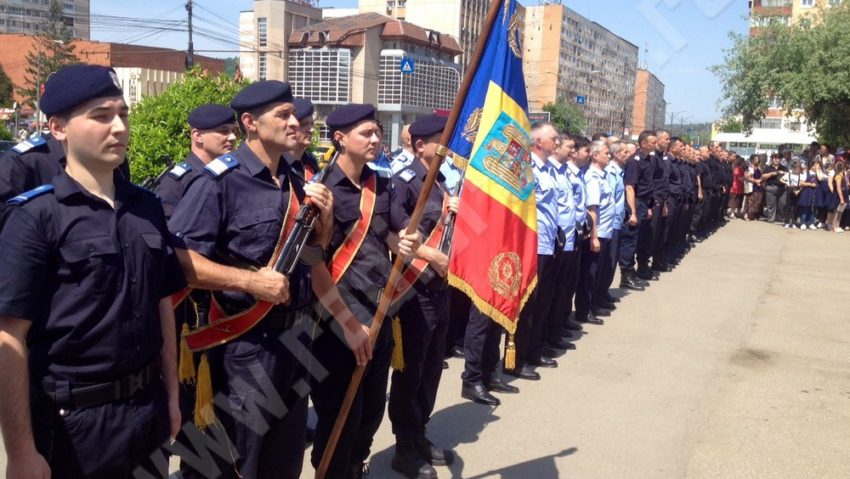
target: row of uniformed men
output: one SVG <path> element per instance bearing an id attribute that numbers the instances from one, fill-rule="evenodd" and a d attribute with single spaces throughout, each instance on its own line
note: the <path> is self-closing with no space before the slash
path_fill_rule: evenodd
<path id="1" fill-rule="evenodd" d="M 382 328 L 373 351 L 368 330 L 391 270 L 390 253 L 425 261 L 432 273 L 421 275 L 405 297 L 395 303 L 404 338 L 404 369 L 394 372 L 389 409 L 397 444 L 393 467 L 409 477 L 437 477 L 432 465 L 450 463 L 452 455 L 434 446 L 425 436 L 441 373 L 447 315 L 446 254 L 421 242 L 458 204 L 440 180 L 431 193 L 417 233 L 404 232 L 431 162 L 438 161 L 436 146 L 447 119 L 431 114 L 410 126 L 414 160 L 391 179 L 368 167 L 380 152 L 382 133 L 372 105 L 344 105 L 326 118 L 340 156 L 321 184 L 309 181 L 318 168 L 306 151 L 312 137 L 312 105 L 293 98 L 288 83 L 264 80 L 243 88 L 227 107 L 207 104 L 190 114 L 192 154 L 170 171 L 158 189 L 162 199 L 130 182 L 124 166 L 129 135 L 128 110 L 114 70 L 81 64 L 60 70 L 47 81 L 40 106 L 48 118 L 51 136 L 21 145 L 2 161 L 0 194 L 18 194 L 8 200 L 0 234 L 0 362 L 0 422 L 8 454 L 8 477 L 129 477 L 140 468 L 164 474 L 165 464 L 153 453 L 171 437 L 195 461 L 183 460 L 185 476 L 299 478 L 306 441 L 308 392 L 318 417 L 312 454 L 313 466 L 318 466 L 355 366 L 369 363 L 327 472 L 330 478 L 360 477 L 384 411 L 393 342 L 389 327 Z M 209 305 L 193 292 L 203 308 L 217 307 L 229 316 L 247 310 L 259 300 L 275 304 L 261 322 L 235 339 L 207 351 L 198 368 L 210 367 L 218 420 L 200 440 L 181 416 L 175 320 L 171 297 L 189 287 L 213 291 Z M 284 219 L 308 200 L 320 211 L 307 256 L 288 278 L 268 266 L 283 238 Z M 198 321 L 183 308 L 178 323 Z M 244 142 L 235 149 L 236 125 L 244 133 Z M 311 340 L 312 354 L 296 346 Z"/>

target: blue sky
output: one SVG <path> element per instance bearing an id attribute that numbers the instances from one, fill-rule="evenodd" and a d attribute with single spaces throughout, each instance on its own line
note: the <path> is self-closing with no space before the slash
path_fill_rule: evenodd
<path id="1" fill-rule="evenodd" d="M 676 113 L 676 124 L 681 117 L 693 122 L 714 120 L 718 118 L 717 101 L 721 93 L 719 80 L 707 70 L 708 66 L 722 62 L 724 49 L 730 45 L 728 32 L 746 33 L 747 1 L 733 0 L 564 0 L 563 4 L 641 47 L 641 63 L 646 56 L 649 67 L 665 84 L 669 120 L 671 111 Z M 172 0 L 148 0 L 141 2 L 115 2 L 104 0 L 92 0 L 92 39 L 106 41 L 129 41 L 140 44 L 185 49 L 186 34 L 164 31 L 157 34 L 148 30 L 108 27 L 109 22 L 100 15 L 179 20 L 185 18 L 184 2 Z M 196 20 L 197 26 L 207 29 L 207 33 L 222 37 L 225 41 L 215 41 L 201 37 L 195 38 L 195 48 L 199 50 L 231 50 L 236 48 L 239 10 L 251 10 L 252 0 L 196 0 L 196 15 L 206 20 Z M 355 7 L 358 0 L 320 0 L 320 7 Z M 210 56 L 236 56 L 236 53 L 219 52 Z M 521 1 L 526 5 L 537 5 L 536 1 Z M 648 56 L 643 52 L 647 46 L 649 50 Z"/>

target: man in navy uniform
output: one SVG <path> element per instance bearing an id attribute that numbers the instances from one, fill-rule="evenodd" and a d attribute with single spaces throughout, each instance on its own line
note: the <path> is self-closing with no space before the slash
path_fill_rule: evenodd
<path id="1" fill-rule="evenodd" d="M 649 261 L 649 250 L 651 246 L 651 234 L 647 238 L 649 223 L 652 213 L 651 209 L 653 202 L 653 171 L 649 153 L 654 152 L 656 144 L 654 132 L 646 130 L 640 134 L 638 140 L 638 151 L 633 158 L 627 161 L 624 168 L 624 178 L 626 201 L 626 210 L 625 215 L 627 219 L 620 233 L 620 253 L 619 263 L 621 271 L 621 288 L 633 290 L 642 290 L 647 284 L 639 279 L 634 269 L 636 256 L 645 262 Z M 643 263 L 645 269 L 649 265 Z"/>
<path id="2" fill-rule="evenodd" d="M 267 266 L 279 241 L 285 217 L 298 209 L 308 195 L 322 213 L 312 243 L 320 243 L 330 230 L 332 197 L 323 185 L 310 185 L 300 188 L 283 156 L 284 152 L 295 149 L 298 124 L 289 83 L 277 81 L 262 81 L 246 86 L 232 99 L 231 106 L 245 135 L 245 141 L 238 149 L 209 163 L 191 184 L 168 224 L 181 248 L 176 250 L 191 286 L 212 290 L 216 301 L 228 316 L 248 310 L 259 299 L 275 305 L 260 322 L 240 336 L 208 351 L 213 389 L 227 396 L 229 406 L 219 416 L 232 446 L 233 464 L 222 464 L 217 467 L 225 477 L 265 477 L 298 478 L 301 472 L 306 438 L 307 399 L 290 393 L 300 371 L 298 361 L 280 338 L 296 330 L 296 324 L 309 320 L 311 293 L 308 265 L 299 265 L 289 278 Z M 288 401 L 282 415 L 257 408 L 272 393 Z"/>
<path id="3" fill-rule="evenodd" d="M 650 159 L 653 166 L 653 189 L 654 203 L 651 223 L 652 237 L 652 243 L 650 253 L 652 260 L 652 267 L 648 274 L 670 271 L 664 261 L 662 252 L 664 241 L 665 231 L 669 226 L 671 219 L 668 201 L 670 194 L 670 179 L 672 158 L 667 152 L 670 141 L 670 135 L 666 130 L 660 129 L 655 132 L 656 140 L 656 150 L 650 153 Z"/>
<path id="4" fill-rule="evenodd" d="M 398 314 L 401 330 L 401 343 L 404 365 L 393 372 L 388 411 L 396 441 L 392 468 L 409 477 L 436 477 L 436 471 L 431 465 L 445 465 L 451 462 L 451 457 L 431 444 L 424 432 L 434 407 L 442 371 L 443 356 L 449 321 L 449 290 L 446 280 L 449 257 L 434 246 L 422 245 L 419 253 L 429 261 L 407 295 L 400 297 L 401 306 Z M 417 119 L 409 128 L 415 157 L 408 167 L 395 174 L 393 179 L 396 195 L 409 215 L 413 213 L 430 164 L 440 160 L 436 154 L 436 148 L 447 121 L 447 117 L 433 114 Z M 442 174 L 438 173 L 438 179 L 431 190 L 419 227 L 420 234 L 427 238 L 431 236 L 444 217 L 447 207 L 456 212 L 458 197 L 450 197 Z"/>
<path id="5" fill-rule="evenodd" d="M 294 150 L 285 153 L 285 157 L 291 168 L 294 174 L 298 176 L 302 184 L 310 182 L 319 171 L 319 166 L 314 155 L 308 149 L 312 144 L 314 128 L 314 106 L 311 100 L 303 98 L 295 98 L 293 102 L 295 106 L 295 116 L 299 123 L 299 127 L 296 136 L 296 146 Z"/>
<path id="6" fill-rule="evenodd" d="M 161 199 L 166 216 L 169 220 L 192 180 L 203 172 L 204 167 L 213 160 L 225 154 L 232 152 L 236 144 L 238 129 L 234 117 L 233 111 L 228 106 L 213 104 L 204 104 L 191 111 L 188 117 L 188 123 L 190 127 L 191 148 L 188 157 L 182 162 L 172 167 L 154 191 Z"/>
<path id="7" fill-rule="evenodd" d="M 65 169 L 48 183 L 11 199 L 0 238 L 4 254 L 0 260 L 0 380 L 0 420 L 8 461 L 8 477 L 49 477 L 53 477 L 129 478 L 139 466 L 161 476 L 168 471 L 152 471 L 148 457 L 170 437 L 174 439 L 180 426 L 177 383 L 175 331 L 170 295 L 186 286 L 175 255 L 169 247 L 164 213 L 156 197 L 113 172 L 124 162 L 129 135 L 128 111 L 116 74 L 110 67 L 78 65 L 59 70 L 47 81 L 40 105 L 48 118 L 52 136 L 67 152 Z"/>

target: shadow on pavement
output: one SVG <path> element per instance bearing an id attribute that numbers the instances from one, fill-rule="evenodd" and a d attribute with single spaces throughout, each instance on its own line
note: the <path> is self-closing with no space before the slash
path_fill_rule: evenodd
<path id="1" fill-rule="evenodd" d="M 467 477 L 463 479 L 475 479 L 496 478 L 509 479 L 524 478 L 547 479 L 558 479 L 560 476 L 555 462 L 555 458 L 568 456 L 577 452 L 577 448 L 572 447 L 555 454 L 545 456 L 502 468 L 493 470 L 474 476 Z"/>

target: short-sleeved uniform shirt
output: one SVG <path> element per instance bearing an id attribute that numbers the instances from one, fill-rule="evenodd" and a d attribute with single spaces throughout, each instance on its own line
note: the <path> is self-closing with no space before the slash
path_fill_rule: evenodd
<path id="1" fill-rule="evenodd" d="M 557 223 L 561 239 L 564 243 L 562 250 L 567 252 L 575 250 L 576 210 L 573 195 L 572 185 L 567 176 L 567 165 L 550 158 L 549 161 L 553 169 L 556 187 L 556 197 L 558 209 L 558 216 Z"/>
<path id="2" fill-rule="evenodd" d="M 325 183 L 332 192 L 334 199 L 334 228 L 329 248 L 330 258 L 340 248 L 360 217 L 361 185 L 365 185 L 370 176 L 377 175 L 376 184 L 376 201 L 369 229 L 360 247 L 345 273 L 337 284 L 340 293 L 353 314 L 365 325 L 370 325 L 380 297 L 380 292 L 386 284 L 392 268 L 386 240 L 390 233 L 402 231 L 410 220 L 392 186 L 391 179 L 382 177 L 370 168 L 364 167 L 356 185 L 350 181 L 341 169 L 337 167 L 330 171 Z"/>
<path id="3" fill-rule="evenodd" d="M 411 165 L 415 158 L 412 152 L 407 151 L 406 149 L 402 148 L 400 152 L 392 158 L 391 163 L 391 169 L 394 174 L 399 172 Z"/>
<path id="4" fill-rule="evenodd" d="M 620 230 L 624 221 L 625 215 L 625 192 L 623 176 L 623 170 L 617 162 L 611 161 L 605 169 L 606 176 L 614 194 L 615 214 L 613 226 L 613 230 Z"/>
<path id="5" fill-rule="evenodd" d="M 637 199 L 649 202 L 653 201 L 653 167 L 649 155 L 639 152 L 625 164 L 624 181 L 625 185 L 632 185 L 635 189 L 635 195 Z"/>
<path id="6" fill-rule="evenodd" d="M 682 176 L 682 170 L 679 168 L 678 161 L 671 153 L 665 153 L 662 160 L 669 166 L 668 185 L 668 194 L 679 200 L 683 195 L 682 189 L 684 184 L 684 180 Z"/>
<path id="7" fill-rule="evenodd" d="M 159 301 L 184 288 L 186 283 L 175 255 L 168 245 L 168 233 L 162 208 L 156 196 L 116 175 L 114 210 L 108 203 L 85 190 L 63 171 L 53 179 L 54 189 L 17 206 L 10 206 L 0 236 L 0 247 L 4 253 L 0 258 L 0 315 L 32 321 L 28 337 L 30 377 L 34 385 L 48 377 L 73 383 L 99 383 L 110 382 L 142 369 L 160 354 L 163 342 L 159 314 Z"/>
<path id="8" fill-rule="evenodd" d="M 583 178 L 582 180 L 582 171 L 572 162 L 566 163 L 568 179 L 572 185 L 576 216 L 576 227 L 583 230 L 586 224 L 586 203 Z"/>
<path id="9" fill-rule="evenodd" d="M 585 183 L 585 188 L 587 195 L 587 207 L 597 206 L 597 238 L 610 239 L 613 235 L 615 212 L 614 193 L 604 171 L 593 165 L 591 165 L 585 173 L 583 178 Z"/>
<path id="10" fill-rule="evenodd" d="M 206 167 L 203 174 L 196 177 L 189 186 L 168 224 L 177 246 L 194 251 L 218 263 L 241 268 L 259 268 L 267 266 L 277 245 L 290 197 L 293 193 L 299 202 L 304 200 L 303 192 L 292 179 L 290 167 L 284 159 L 280 159 L 277 171 L 281 186 L 275 183 L 269 170 L 247 145 L 243 144 L 229 155 L 215 160 Z M 312 292 L 308 267 L 299 264 L 289 280 L 291 300 L 288 305 L 277 305 L 269 313 L 270 317 L 305 308 L 310 304 Z M 234 291 L 217 291 L 213 294 L 226 312 L 232 314 L 246 310 L 256 301 L 250 294 Z M 232 157 L 239 164 L 218 174 L 213 173 L 226 157 Z"/>
<path id="11" fill-rule="evenodd" d="M 445 158 L 440 167 L 440 172 L 445 179 L 444 182 L 446 189 L 451 196 L 458 196 L 461 185 L 463 171 L 455 165 L 453 159 L 450 157 Z"/>
<path id="12" fill-rule="evenodd" d="M 653 166 L 653 195 L 656 202 L 660 203 L 666 200 L 670 192 L 670 182 L 671 167 L 670 163 L 671 157 L 661 152 L 652 152 L 650 155 L 650 161 Z"/>
<path id="13" fill-rule="evenodd" d="M 554 167 L 545 159 L 540 158 L 532 152 L 533 166 L 533 173 L 535 181 L 535 191 L 537 210 L 538 255 L 552 256 L 555 250 L 558 230 L 558 213 L 556 181 L 554 175 Z"/>
<path id="14" fill-rule="evenodd" d="M 156 194 L 160 197 L 167 220 L 170 219 L 177 205 L 183 197 L 188 186 L 194 178 L 202 173 L 205 166 L 204 162 L 193 153 L 190 153 L 186 160 L 172 167 L 162 178 L 155 190 Z"/>

